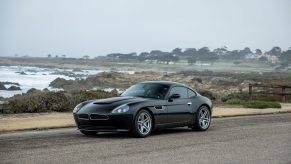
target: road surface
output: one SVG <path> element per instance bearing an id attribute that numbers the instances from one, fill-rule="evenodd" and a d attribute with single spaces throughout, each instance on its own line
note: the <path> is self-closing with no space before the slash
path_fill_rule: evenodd
<path id="1" fill-rule="evenodd" d="M 282 163 L 291 164 L 291 114 L 276 114 L 274 115 L 246 116 L 240 117 L 218 118 L 213 120 L 211 128 L 206 132 L 193 132 L 187 128 L 178 128 L 156 132 L 149 137 L 144 139 L 132 138 L 125 134 L 109 133 L 105 133 L 92 137 L 84 136 L 73 128 L 69 128 L 38 131 L 20 132 L 0 134 L 0 163 L 100 163 L 165 163 L 169 164 L 186 163 L 233 163 L 260 163 L 264 164 L 271 163 L 278 164 Z"/>

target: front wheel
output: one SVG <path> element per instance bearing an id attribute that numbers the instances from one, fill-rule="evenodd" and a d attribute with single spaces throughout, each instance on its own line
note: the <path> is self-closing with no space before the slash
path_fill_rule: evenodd
<path id="1" fill-rule="evenodd" d="M 198 110 L 196 115 L 196 119 L 194 125 L 192 127 L 193 130 L 204 131 L 205 131 L 210 127 L 211 119 L 211 114 L 210 109 L 206 106 L 201 106 Z"/>
<path id="2" fill-rule="evenodd" d="M 147 110 L 140 110 L 136 115 L 134 122 L 134 124 L 132 132 L 133 136 L 138 137 L 146 137 L 150 134 L 152 130 L 153 122 L 151 115 Z"/>

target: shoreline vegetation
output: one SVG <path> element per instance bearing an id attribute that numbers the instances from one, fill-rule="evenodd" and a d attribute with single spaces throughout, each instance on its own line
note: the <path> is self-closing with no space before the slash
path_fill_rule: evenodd
<path id="1" fill-rule="evenodd" d="M 41 90 L 34 89 L 30 89 L 28 92 L 21 95 L 16 95 L 8 99 L 8 104 L 2 104 L 2 109 L 1 113 L 5 114 L 14 113 L 28 113 L 51 112 L 65 112 L 72 111 L 75 106 L 80 103 L 87 100 L 94 99 L 99 99 L 113 97 L 117 95 L 117 91 L 115 90 L 108 92 L 100 90 L 90 91 L 82 90 L 69 92 L 65 91 L 48 91 L 47 89 Z"/>

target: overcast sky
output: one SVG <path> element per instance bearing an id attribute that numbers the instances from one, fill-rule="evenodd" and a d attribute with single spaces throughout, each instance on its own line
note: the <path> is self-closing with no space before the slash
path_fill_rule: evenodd
<path id="1" fill-rule="evenodd" d="M 242 49 L 248 46 L 253 50 L 260 47 L 264 51 L 270 49 L 274 46 L 279 46 L 283 49 L 291 48 L 291 0 L 285 0 L 165 0 L 49 0 L 0 0 L 0 56 L 14 56 L 14 54 L 36 56 L 47 56 L 48 52 L 54 55 L 60 55 L 65 54 L 69 57 L 80 57 L 86 55 L 93 57 L 115 52 L 120 52 L 124 53 L 148 51 L 156 49 L 170 51 L 176 47 L 185 48 L 199 48 L 207 45 L 210 49 L 226 46 L 230 49 Z"/>

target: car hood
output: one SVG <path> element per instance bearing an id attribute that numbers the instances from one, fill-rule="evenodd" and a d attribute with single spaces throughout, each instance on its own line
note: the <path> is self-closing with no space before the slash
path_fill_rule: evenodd
<path id="1" fill-rule="evenodd" d="M 133 97 L 114 97 L 112 98 L 102 99 L 94 101 L 93 103 L 96 104 L 110 104 L 120 102 L 129 102 L 133 99 L 137 99 Z"/>
<path id="2" fill-rule="evenodd" d="M 150 99 L 134 97 L 112 97 L 114 98 L 110 98 L 104 99 L 94 100 L 88 103 L 81 108 L 77 113 L 80 114 L 88 114 L 93 113 L 104 114 L 109 113 L 114 109 L 119 106 L 125 104 L 129 104 L 141 102 L 147 101 L 151 101 Z"/>

